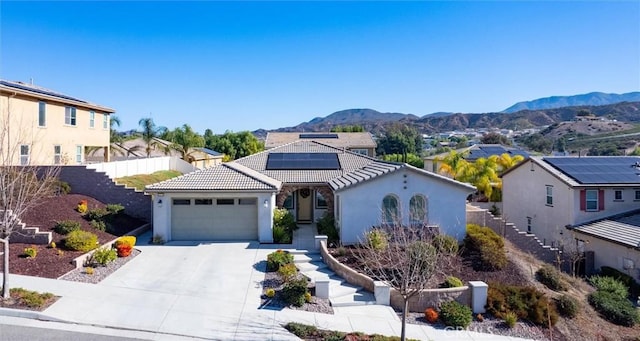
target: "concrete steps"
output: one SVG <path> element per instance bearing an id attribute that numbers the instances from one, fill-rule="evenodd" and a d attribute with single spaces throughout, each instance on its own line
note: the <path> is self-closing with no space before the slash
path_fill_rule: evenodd
<path id="1" fill-rule="evenodd" d="M 52 239 L 52 232 L 40 231 L 38 227 L 34 227 L 28 226 L 20 220 L 18 218 L 17 222 L 18 222 L 10 237 L 10 242 L 15 243 L 35 244 L 44 245 L 51 243 Z M 8 211 L 9 216 L 13 214 L 12 211 Z"/>

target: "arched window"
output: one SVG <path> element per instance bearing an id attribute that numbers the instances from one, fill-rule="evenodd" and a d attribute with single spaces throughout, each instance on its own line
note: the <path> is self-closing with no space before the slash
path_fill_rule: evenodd
<path id="1" fill-rule="evenodd" d="M 383 222 L 387 224 L 392 224 L 400 222 L 399 217 L 398 199 L 393 195 L 388 195 L 383 198 L 382 206 L 383 212 Z"/>
<path id="2" fill-rule="evenodd" d="M 410 218 L 412 224 L 421 223 L 425 223 L 428 221 L 427 210 L 427 202 L 426 197 L 420 194 L 415 194 L 410 200 Z"/>

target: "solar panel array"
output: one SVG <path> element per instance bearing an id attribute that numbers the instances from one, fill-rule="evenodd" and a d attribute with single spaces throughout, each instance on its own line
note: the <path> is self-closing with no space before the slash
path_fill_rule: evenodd
<path id="1" fill-rule="evenodd" d="M 507 149 L 503 147 L 499 146 L 480 146 L 476 149 L 471 149 L 468 156 L 464 159 L 471 161 L 477 160 L 479 158 L 487 158 L 492 155 L 497 155 L 499 156 L 505 153 L 509 154 L 510 156 L 521 155 L 526 158 L 530 156 L 524 150 L 512 149 Z"/>
<path id="2" fill-rule="evenodd" d="M 269 153 L 266 166 L 266 170 L 337 170 L 341 169 L 337 153 Z"/>
<path id="3" fill-rule="evenodd" d="M 640 166 L 640 157 L 558 157 L 556 158 L 544 158 L 544 161 L 581 184 L 640 184 Z"/>
<path id="4" fill-rule="evenodd" d="M 42 94 L 56 97 L 64 99 L 71 100 L 79 102 L 86 103 L 86 101 L 81 100 L 68 96 L 53 92 L 40 89 L 34 87 L 26 86 L 14 83 L 4 81 L 0 81 L 0 84 L 10 87 Z"/>
<path id="5" fill-rule="evenodd" d="M 312 133 L 309 133 L 305 134 L 300 134 L 299 137 L 301 139 L 339 139 L 338 134 L 326 133 L 316 133 L 318 134 Z"/>

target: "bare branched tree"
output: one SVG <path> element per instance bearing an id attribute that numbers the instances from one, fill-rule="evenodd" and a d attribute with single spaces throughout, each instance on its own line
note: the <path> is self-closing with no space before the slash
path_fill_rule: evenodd
<path id="1" fill-rule="evenodd" d="M 20 223 L 23 216 L 26 212 L 40 204 L 44 198 L 53 195 L 59 169 L 55 167 L 38 167 L 31 165 L 30 158 L 34 143 L 34 136 L 29 136 L 30 128 L 20 118 L 25 116 L 17 113 L 12 118 L 11 107 L 11 99 L 7 98 L 0 101 L 0 241 L 3 245 L 3 269 L 2 298 L 9 298 L 9 245 L 11 234 L 17 233 L 16 228 Z"/>
<path id="2" fill-rule="evenodd" d="M 434 246 L 434 238 L 438 233 L 439 229 L 421 224 L 413 224 L 409 226 L 393 223 L 374 228 L 368 233 L 365 239 L 358 247 L 356 254 L 358 259 L 364 266 L 364 272 L 375 280 L 383 281 L 400 294 L 403 300 L 401 340 L 406 340 L 406 319 L 408 311 L 409 301 L 412 297 L 419 295 L 423 289 L 427 289 L 433 276 L 437 273 L 437 269 L 446 258 L 445 251 Z"/>

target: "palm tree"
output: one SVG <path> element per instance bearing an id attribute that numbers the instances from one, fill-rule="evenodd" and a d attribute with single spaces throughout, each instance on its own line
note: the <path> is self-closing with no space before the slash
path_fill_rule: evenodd
<path id="1" fill-rule="evenodd" d="M 447 175 L 452 178 L 458 180 L 463 181 L 464 175 L 469 165 L 469 163 L 463 158 L 467 155 L 464 153 L 459 153 L 455 151 L 452 151 L 444 157 L 439 157 L 435 158 L 435 162 L 442 162 L 438 170 L 441 174 Z"/>
<path id="2" fill-rule="evenodd" d="M 498 157 L 497 155 L 496 157 L 496 162 L 498 166 L 498 171 L 500 174 L 513 167 L 524 160 L 524 156 L 520 155 L 514 155 L 513 157 L 507 153 L 504 153 Z"/>
<path id="3" fill-rule="evenodd" d="M 139 124 L 142 128 L 142 138 L 146 145 L 145 149 L 147 157 L 150 157 L 152 150 L 156 149 L 159 143 L 156 139 L 161 135 L 165 133 L 167 129 L 161 126 L 159 127 L 155 125 L 152 118 L 143 118 L 139 120 Z"/>
<path id="4" fill-rule="evenodd" d="M 494 188 L 501 187 L 501 180 L 498 175 L 497 169 L 498 169 L 497 157 L 490 157 L 488 158 L 480 158 L 478 159 L 466 169 L 465 178 L 477 188 L 478 192 L 482 193 L 486 198 L 491 198 Z"/>
<path id="5" fill-rule="evenodd" d="M 95 155 L 99 150 L 103 150 L 104 162 L 109 162 L 109 155 L 114 156 L 118 155 L 123 156 L 131 154 L 133 152 L 137 151 L 138 145 L 128 149 L 122 146 L 123 138 L 117 131 L 114 126 L 120 126 L 121 123 L 120 118 L 112 114 L 109 119 L 110 129 L 110 145 L 102 147 L 98 146 L 87 146 L 85 149 L 85 155 Z"/>
<path id="6" fill-rule="evenodd" d="M 195 160 L 191 154 L 195 151 L 193 148 L 200 147 L 204 147 L 205 141 L 203 137 L 196 132 L 188 125 L 184 124 L 182 128 L 178 127 L 168 134 L 172 143 L 170 147 L 180 153 L 183 160 L 187 162 L 191 163 Z"/>

